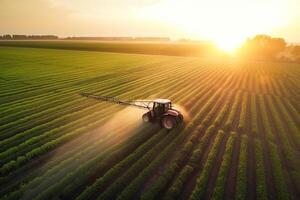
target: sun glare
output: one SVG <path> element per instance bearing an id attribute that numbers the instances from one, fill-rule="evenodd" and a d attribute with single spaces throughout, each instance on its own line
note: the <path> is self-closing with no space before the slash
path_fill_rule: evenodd
<path id="1" fill-rule="evenodd" d="M 237 36 L 233 37 L 224 35 L 221 34 L 212 39 L 215 45 L 221 50 L 231 54 L 235 53 L 236 50 L 240 47 L 241 47 L 245 40 L 244 36 Z M 234 35 L 233 33 L 232 35 Z"/>
<path id="2" fill-rule="evenodd" d="M 268 33 L 280 25 L 284 25 L 288 17 L 286 6 L 280 4 L 280 2 L 268 0 L 263 1 L 255 0 L 251 1 L 235 0 L 222 1 L 212 0 L 208 1 L 200 0 L 188 0 L 184 1 L 178 0 L 163 0 L 142 10 L 141 14 L 149 20 L 159 23 L 163 23 L 174 28 L 174 35 L 177 34 L 177 37 L 187 37 L 207 40 L 212 41 L 221 49 L 225 51 L 232 52 L 242 44 L 246 38 L 261 33 Z M 178 34 L 179 31 L 182 35 Z"/>

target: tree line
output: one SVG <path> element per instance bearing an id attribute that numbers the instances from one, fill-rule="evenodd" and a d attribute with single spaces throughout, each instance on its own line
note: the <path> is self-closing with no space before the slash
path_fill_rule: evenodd
<path id="1" fill-rule="evenodd" d="M 289 61 L 300 62 L 300 46 L 292 44 L 288 45 L 286 41 L 282 38 L 272 38 L 271 36 L 265 35 L 256 35 L 255 37 L 247 39 L 239 50 L 239 53 L 238 53 L 240 57 L 248 58 L 256 60 L 270 60 Z"/>
<path id="2" fill-rule="evenodd" d="M 0 35 L 0 40 L 54 40 L 58 39 L 69 40 L 92 40 L 111 41 L 170 41 L 170 38 L 166 37 L 76 37 L 78 36 L 72 37 L 67 37 L 61 38 L 55 35 L 16 35 L 7 34 L 3 35 Z"/>
<path id="3" fill-rule="evenodd" d="M 5 35 L 0 35 L 0 41 L 1 39 L 4 40 L 36 40 L 34 39 L 43 40 L 52 40 L 59 39 L 59 37 L 55 35 L 13 35 L 7 34 Z"/>

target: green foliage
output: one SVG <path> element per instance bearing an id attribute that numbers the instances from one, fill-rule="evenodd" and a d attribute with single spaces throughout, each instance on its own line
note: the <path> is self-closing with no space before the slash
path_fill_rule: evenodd
<path id="1" fill-rule="evenodd" d="M 225 130 L 229 130 L 231 127 L 233 122 L 238 108 L 242 95 L 242 93 L 241 92 L 237 92 L 239 93 L 235 96 L 233 104 L 230 111 L 229 115 L 225 124 L 224 127 Z"/>
<path id="2" fill-rule="evenodd" d="M 258 134 L 258 124 L 256 103 L 256 96 L 252 94 L 251 97 L 250 105 L 251 119 L 251 125 L 252 133 L 254 134 Z"/>
<path id="3" fill-rule="evenodd" d="M 286 47 L 286 43 L 284 39 L 282 38 L 273 38 L 267 35 L 256 35 L 256 36 L 247 40 L 244 44 L 240 51 L 240 54 L 248 58 L 263 60 L 276 60 L 278 54 L 284 51 Z"/>
<path id="4" fill-rule="evenodd" d="M 223 199 L 225 187 L 225 183 L 227 179 L 233 150 L 236 134 L 235 132 L 231 132 L 227 142 L 226 144 L 225 151 L 222 158 L 222 161 L 218 174 L 215 187 L 211 198 L 212 199 L 216 200 Z"/>
<path id="5" fill-rule="evenodd" d="M 263 96 L 260 95 L 258 98 L 259 103 L 259 107 L 262 117 L 261 115 L 262 119 L 262 123 L 266 132 L 267 133 L 265 133 L 268 139 L 269 140 L 273 142 L 275 142 L 275 137 L 273 132 L 272 131 L 272 126 L 270 122 L 268 112 L 267 114 L 266 104 L 265 104 Z"/>
<path id="6" fill-rule="evenodd" d="M 238 128 L 239 132 L 241 132 L 245 131 L 246 120 L 247 112 L 247 102 L 248 94 L 246 93 L 244 93 L 242 98 L 241 111 L 239 119 Z"/>
<path id="7" fill-rule="evenodd" d="M 224 131 L 220 130 L 219 130 L 214 142 L 214 143 L 210 151 L 207 159 L 200 175 L 197 179 L 196 185 L 190 197 L 190 199 L 194 200 L 203 198 L 206 188 L 205 185 L 207 184 L 210 172 L 213 166 L 213 164 L 219 148 L 219 146 L 224 136 Z"/>
<path id="8" fill-rule="evenodd" d="M 110 199 L 115 198 L 118 193 L 122 188 L 126 187 L 124 191 L 119 195 L 118 199 L 130 199 L 136 194 L 136 190 L 140 187 L 142 182 L 148 177 L 150 176 L 154 169 L 160 165 L 162 161 L 166 159 L 167 155 L 174 151 L 186 136 L 185 134 L 178 135 L 178 131 L 174 130 L 173 133 L 168 135 L 168 139 L 164 141 L 166 142 L 161 144 L 161 146 L 156 146 L 131 167 L 125 174 L 118 179 L 104 192 L 96 199 Z M 145 165 L 150 159 L 155 159 L 148 165 L 145 169 Z M 173 135 L 177 135 L 176 139 Z M 163 151 L 162 147 L 166 147 Z M 131 183 L 130 181 L 130 180 L 134 179 Z M 127 185 L 129 181 L 131 184 Z M 177 166 L 172 166 L 175 168 Z"/>
<path id="9" fill-rule="evenodd" d="M 26 48 L 0 47 L 0 114 L 0 199 L 77 199 L 116 199 L 158 199 L 176 199 L 189 195 L 192 200 L 204 198 L 208 189 L 213 194 L 212 199 L 218 199 L 227 194 L 224 190 L 231 162 L 233 143 L 241 141 L 240 145 L 235 188 L 235 199 L 247 199 L 247 184 L 253 180 L 247 176 L 248 162 L 254 163 L 256 199 L 268 199 L 266 177 L 270 177 L 274 182 L 276 198 L 283 199 L 297 197 L 288 186 L 293 183 L 298 193 L 300 179 L 298 154 L 300 119 L 297 98 L 299 91 L 299 71 L 295 65 L 285 63 L 245 62 L 226 62 L 222 59 L 212 59 L 110 53 L 81 51 L 83 49 L 97 51 L 101 49 L 107 51 L 111 44 L 106 47 L 92 43 L 88 48 L 87 43 L 69 43 L 65 47 L 38 41 L 37 44 L 53 48 L 74 48 L 79 51 L 72 51 Z M 133 125 L 120 120 L 113 130 L 99 129 L 98 139 L 72 140 L 80 136 L 90 136 L 88 132 L 101 127 L 122 108 L 117 105 L 100 103 L 80 98 L 77 93 L 85 91 L 127 99 L 142 99 L 167 98 L 186 111 L 185 122 L 172 132 L 158 131 L 158 126 L 134 124 L 139 127 L 133 130 L 127 129 Z M 206 188 L 220 148 L 225 148 L 220 167 L 214 188 Z M 135 49 L 128 50 L 130 45 L 122 44 L 111 51 L 154 53 L 157 49 Z M 234 135 L 218 129 L 223 128 L 240 132 L 240 140 L 236 140 Z M 66 149 L 61 145 L 70 141 L 76 144 Z M 263 163 L 270 161 L 271 170 L 267 172 Z M 254 148 L 254 160 L 249 156 L 248 148 Z M 222 142 L 225 134 L 230 134 L 225 147 Z M 253 134 L 246 132 L 245 124 L 249 125 Z M 198 175 L 195 186 L 193 177 Z M 195 188 L 186 188 L 193 184 Z M 254 141 L 253 147 L 249 140 Z M 183 49 L 171 52 L 179 52 Z"/>
<path id="10" fill-rule="evenodd" d="M 200 156 L 199 151 L 203 150 L 204 145 L 207 141 L 209 136 L 212 134 L 215 129 L 213 125 L 206 130 L 204 135 L 199 141 L 195 141 L 196 146 L 194 150 L 191 148 L 186 149 L 186 145 L 181 151 L 179 151 L 176 155 L 169 167 L 159 176 L 155 184 L 152 185 L 142 196 L 142 198 L 149 199 L 154 199 L 156 194 L 158 194 L 165 186 L 179 169 L 178 169 L 173 166 L 178 166 L 182 165 L 186 158 L 192 153 L 189 159 L 189 164 L 185 166 L 180 174 L 174 181 L 170 189 L 166 193 L 166 198 L 174 197 L 178 195 L 182 187 L 184 182 L 192 171 L 194 166 L 199 164 L 195 162 L 197 162 Z M 203 132 L 201 124 L 197 129 L 193 131 L 190 141 L 186 144 L 190 144 L 194 137 L 192 136 L 197 136 Z"/>
<path id="11" fill-rule="evenodd" d="M 102 189 L 111 181 L 119 175 L 126 169 L 132 165 L 137 159 L 148 151 L 151 146 L 161 140 L 166 133 L 166 132 L 161 131 L 160 133 L 155 135 L 126 158 L 113 167 L 101 177 L 96 180 L 93 185 L 88 186 L 76 199 L 79 200 L 84 199 L 82 200 L 88 199 L 98 191 L 96 190 Z"/>
<path id="12" fill-rule="evenodd" d="M 247 167 L 248 141 L 248 136 L 244 135 L 242 135 L 241 138 L 240 148 L 239 157 L 238 169 L 237 173 L 236 190 L 235 199 L 237 200 L 241 200 L 246 199 L 247 185 Z"/>
<path id="13" fill-rule="evenodd" d="M 263 150 L 262 145 L 260 140 L 256 139 L 254 142 L 255 147 L 255 157 L 256 161 L 255 165 L 256 169 L 256 193 L 257 199 L 265 200 L 269 198 L 267 196 L 266 179 L 264 164 L 263 157 Z"/>
<path id="14" fill-rule="evenodd" d="M 216 126 L 220 125 L 221 122 L 224 118 L 225 114 L 229 108 L 231 104 L 231 100 L 230 102 L 232 96 L 232 92 L 231 92 L 228 98 L 225 102 L 225 103 L 215 119 L 214 123 Z"/>
<path id="15" fill-rule="evenodd" d="M 290 197 L 285 180 L 284 181 L 284 176 L 282 168 L 281 160 L 280 160 L 277 148 L 274 144 L 271 143 L 269 144 L 270 148 L 270 157 L 273 164 L 274 165 L 273 170 L 273 174 L 276 184 L 276 189 L 277 193 L 276 194 L 278 199 L 282 199 L 282 200 L 286 199 L 290 199 Z"/>

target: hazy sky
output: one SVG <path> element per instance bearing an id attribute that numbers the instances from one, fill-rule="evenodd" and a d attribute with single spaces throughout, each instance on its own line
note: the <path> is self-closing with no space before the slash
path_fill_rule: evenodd
<path id="1" fill-rule="evenodd" d="M 190 37 L 196 39 L 212 40 L 221 42 L 226 40 L 234 42 L 238 42 L 248 36 L 252 36 L 258 33 L 265 33 L 274 36 L 284 37 L 288 42 L 300 42 L 300 0 L 198 0 L 0 0 L 0 34 L 53 34 L 63 36 L 168 36 L 173 38 Z"/>

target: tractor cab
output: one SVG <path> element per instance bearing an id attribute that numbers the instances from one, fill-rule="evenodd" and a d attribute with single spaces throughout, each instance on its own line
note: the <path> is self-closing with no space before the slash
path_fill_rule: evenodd
<path id="1" fill-rule="evenodd" d="M 165 113 L 169 110 L 170 110 L 172 106 L 171 105 L 171 101 L 167 99 L 157 99 L 153 101 L 153 110 L 155 113 L 155 115 L 159 116 Z"/>

